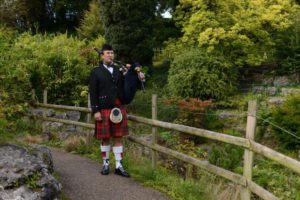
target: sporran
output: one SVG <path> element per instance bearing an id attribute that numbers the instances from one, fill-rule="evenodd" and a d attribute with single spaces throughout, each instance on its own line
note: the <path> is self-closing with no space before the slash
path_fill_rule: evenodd
<path id="1" fill-rule="evenodd" d="M 118 108 L 113 108 L 111 111 L 110 115 L 109 119 L 110 117 L 110 121 L 116 124 L 121 122 L 123 118 L 123 116 L 121 110 Z"/>

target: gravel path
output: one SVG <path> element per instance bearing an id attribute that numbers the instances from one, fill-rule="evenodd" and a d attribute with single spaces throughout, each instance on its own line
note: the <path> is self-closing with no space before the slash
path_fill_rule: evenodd
<path id="1" fill-rule="evenodd" d="M 51 148 L 54 165 L 54 170 L 60 174 L 60 182 L 62 183 L 64 192 L 69 199 L 74 200 L 137 200 L 170 200 L 167 196 L 153 189 L 144 187 L 137 182 L 130 178 L 125 178 L 114 174 L 112 169 L 110 174 L 106 176 L 100 175 L 101 166 L 100 164 L 92 160 L 72 154 L 64 152 L 63 150 Z"/>

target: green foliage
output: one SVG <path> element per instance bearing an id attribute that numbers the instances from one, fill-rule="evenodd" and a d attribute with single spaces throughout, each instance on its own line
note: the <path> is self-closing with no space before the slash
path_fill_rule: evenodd
<path id="1" fill-rule="evenodd" d="M 17 187 L 21 187 L 20 186 L 25 184 L 27 187 L 34 190 L 35 189 L 39 189 L 40 187 L 38 186 L 38 182 L 42 176 L 41 172 L 34 172 L 33 174 L 29 175 L 23 179 L 15 183 L 16 188 Z"/>
<path id="2" fill-rule="evenodd" d="M 201 0 L 182 0 L 176 9 L 175 16 L 178 25 L 182 27 L 183 35 L 179 40 L 168 41 L 166 51 L 173 59 L 177 54 L 179 49 L 184 49 L 191 47 L 196 46 L 211 54 L 224 55 L 227 61 L 238 67 L 248 66 L 259 66 L 264 62 L 272 58 L 276 50 L 276 41 L 274 41 L 274 36 L 279 33 L 283 33 L 294 24 L 292 18 L 299 7 L 290 0 L 277 1 L 267 0 L 250 1 L 224 0 L 203 1 Z"/>
<path id="3" fill-rule="evenodd" d="M 0 0 L 0 23 L 2 23 L 12 27 L 15 27 L 20 29 L 33 28 L 34 24 L 34 22 L 37 22 L 42 15 L 43 9 L 43 1 L 35 0 L 22 0 L 10 1 Z"/>
<path id="4" fill-rule="evenodd" d="M 300 179 L 299 175 L 294 173 L 287 169 L 282 167 L 276 163 L 272 161 L 267 160 L 260 156 L 256 156 L 256 159 L 253 170 L 253 179 L 256 183 L 272 193 L 281 199 L 298 200 L 300 197 Z"/>
<path id="5" fill-rule="evenodd" d="M 174 25 L 176 24 L 172 18 L 164 18 L 160 16 L 156 16 L 154 21 L 153 24 L 153 37 L 154 47 L 158 47 L 159 48 L 163 46 L 163 42 L 171 38 L 179 37 L 181 35 L 180 33 L 180 29 Z"/>
<path id="6" fill-rule="evenodd" d="M 286 100 L 286 102 L 282 105 L 278 107 L 274 107 L 272 111 L 272 121 L 277 125 L 287 130 L 299 137 L 300 137 L 300 94 L 292 96 L 289 96 Z M 295 148 L 299 148 L 300 146 L 300 140 L 289 134 L 277 128 L 278 127 L 271 126 L 274 132 L 278 138 L 281 144 L 287 148 L 293 149 Z"/>
<path id="7" fill-rule="evenodd" d="M 25 182 L 26 186 L 31 189 L 35 189 L 39 188 L 38 183 L 38 182 L 42 176 L 43 175 L 39 172 L 34 173 L 33 175 L 26 177 Z"/>
<path id="8" fill-rule="evenodd" d="M 3 86 L 8 90 L 22 94 L 19 98 L 25 100 L 24 96 L 27 92 L 27 98 L 30 97 L 31 89 L 36 89 L 36 93 L 40 98 L 43 89 L 48 89 L 48 94 L 49 102 L 56 103 L 63 103 L 81 105 L 86 98 L 80 95 L 83 91 L 87 91 L 88 80 L 90 71 L 93 66 L 91 63 L 95 63 L 97 56 L 89 47 L 89 45 L 101 45 L 105 42 L 101 36 L 94 41 L 91 41 L 88 45 L 83 41 L 79 40 L 76 38 L 67 36 L 67 34 L 49 35 L 39 35 L 41 34 L 32 35 L 28 33 L 23 33 L 13 41 L 8 52 L 4 53 L 3 66 L 0 71 L 4 76 L 5 81 Z M 16 99 L 19 95 L 11 95 Z"/>
<path id="9" fill-rule="evenodd" d="M 89 6 L 89 10 L 84 13 L 84 16 L 77 31 L 78 35 L 82 38 L 85 38 L 90 40 L 95 38 L 99 36 L 100 35 L 104 35 L 104 30 L 103 23 L 100 17 L 101 10 L 100 7 L 100 3 L 96 0 L 92 0 Z"/>
<path id="10" fill-rule="evenodd" d="M 112 44 L 115 50 L 117 55 L 117 59 L 121 60 L 128 63 L 139 62 L 143 65 L 151 66 L 152 62 L 153 51 L 152 30 L 152 22 L 154 18 L 155 8 L 155 0 L 146 0 L 142 1 L 134 0 L 115 1 L 111 0 L 100 0 L 101 3 L 102 15 L 105 28 L 105 38 L 108 43 Z"/>
<path id="11" fill-rule="evenodd" d="M 160 132 L 160 138 L 165 141 L 170 141 L 172 139 L 173 135 L 170 131 L 163 131 L 165 132 Z"/>
<path id="12" fill-rule="evenodd" d="M 286 31 L 282 33 L 277 35 L 275 39 L 278 51 L 277 51 L 276 55 L 276 59 L 279 64 L 279 66 L 277 70 L 276 69 L 277 74 L 289 74 L 296 73 L 300 71 L 300 36 L 300 11 L 299 11 L 292 16 L 293 22 L 293 26 L 291 27 Z"/>
<path id="13" fill-rule="evenodd" d="M 208 155 L 208 159 L 210 163 L 221 167 L 232 171 L 236 168 L 239 167 L 242 160 L 243 152 L 244 152 L 242 148 L 239 148 L 229 144 L 226 144 L 221 146 L 214 145 Z"/>
<path id="14" fill-rule="evenodd" d="M 208 129 L 206 130 L 210 130 L 217 131 L 222 130 L 222 127 L 223 129 L 225 123 L 221 120 L 219 118 L 216 113 L 212 111 L 208 111 L 207 115 L 204 116 L 203 120 L 202 124 L 203 122 L 203 128 Z"/>
<path id="15" fill-rule="evenodd" d="M 223 59 L 207 55 L 195 50 L 191 50 L 176 56 L 170 67 L 168 79 L 168 87 L 175 96 L 200 98 L 201 99 L 221 99 L 233 93 L 235 87 L 236 73 L 233 71 L 231 66 Z"/>
<path id="16" fill-rule="evenodd" d="M 4 144 L 10 141 L 14 138 L 14 134 L 10 131 L 9 130 L 9 123 L 6 119 L 2 118 L 0 118 L 0 144 Z"/>
<path id="17" fill-rule="evenodd" d="M 205 186 L 200 183 L 193 180 L 185 180 L 181 178 L 174 174 L 172 174 L 165 169 L 160 167 L 155 170 L 152 169 L 150 163 L 146 161 L 139 161 L 130 159 L 128 167 L 131 174 L 133 178 L 143 182 L 144 185 L 153 187 L 167 194 L 174 200 L 194 200 L 209 199 L 208 195 L 205 194 L 204 191 Z"/>
<path id="18" fill-rule="evenodd" d="M 79 20 L 83 16 L 83 11 L 87 9 L 89 4 L 90 0 L 86 1 L 66 0 L 13 0 L 15 1 L 0 0 L 0 22 L 15 28 L 22 30 L 31 30 L 34 32 L 43 31 L 60 31 L 65 32 L 66 30 L 73 31 L 75 26 L 78 26 Z"/>

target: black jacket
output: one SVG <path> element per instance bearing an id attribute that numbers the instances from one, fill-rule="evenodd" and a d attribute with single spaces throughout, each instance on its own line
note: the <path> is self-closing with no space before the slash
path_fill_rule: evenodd
<path id="1" fill-rule="evenodd" d="M 92 70 L 90 77 L 90 95 L 92 112 L 94 113 L 106 108 L 113 108 L 115 105 L 115 101 L 117 97 L 119 97 L 121 101 L 122 104 L 124 104 L 124 78 L 122 74 L 116 66 L 113 66 L 113 74 L 112 74 L 104 67 L 102 63 L 100 63 L 100 65 Z"/>
<path id="2" fill-rule="evenodd" d="M 90 77 L 90 95 L 92 112 L 94 113 L 99 111 L 102 109 L 112 108 L 115 107 L 115 101 L 118 96 L 121 100 L 121 104 L 128 104 L 132 100 L 134 96 L 139 82 L 137 74 L 134 70 L 134 68 L 130 69 L 124 77 L 121 71 L 120 72 L 119 68 L 113 65 L 113 75 L 104 67 L 101 62 L 100 65 L 92 70 Z"/>

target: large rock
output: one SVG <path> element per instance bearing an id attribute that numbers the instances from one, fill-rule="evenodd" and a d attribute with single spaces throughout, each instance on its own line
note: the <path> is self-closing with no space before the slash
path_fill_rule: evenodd
<path id="1" fill-rule="evenodd" d="M 273 97 L 269 99 L 268 102 L 269 104 L 274 105 L 280 105 L 284 103 L 285 99 L 281 97 Z"/>
<path id="2" fill-rule="evenodd" d="M 265 85 L 272 85 L 274 80 L 274 78 L 272 77 L 267 77 L 263 79 L 262 80 L 262 84 Z"/>
<path id="3" fill-rule="evenodd" d="M 40 108 L 38 109 L 32 109 L 30 110 L 30 114 L 33 116 L 42 116 L 44 111 L 44 109 Z"/>
<path id="4" fill-rule="evenodd" d="M 0 148 L 0 200 L 16 199 L 21 200 L 51 200 L 57 198 L 61 190 L 61 184 L 55 180 L 55 178 L 51 175 L 51 171 L 53 171 L 53 164 L 51 155 L 50 150 L 45 147 L 36 147 L 30 151 L 22 147 L 14 145 L 1 145 Z"/>
<path id="5" fill-rule="evenodd" d="M 45 109 L 41 108 L 37 108 L 39 109 L 30 109 L 30 114 L 35 117 L 42 117 L 43 115 L 43 113 Z M 54 116 L 55 113 L 53 109 L 46 109 L 46 116 L 48 117 L 50 117 Z"/>
<path id="6" fill-rule="evenodd" d="M 78 121 L 80 118 L 80 112 L 78 111 L 68 111 L 66 114 L 68 119 L 74 121 Z"/>
<path id="7" fill-rule="evenodd" d="M 286 86 L 292 83 L 291 82 L 291 81 L 289 77 L 287 76 L 278 76 L 280 77 L 275 77 L 274 82 L 273 80 L 273 85 L 276 86 Z"/>
<path id="8" fill-rule="evenodd" d="M 223 111 L 225 112 L 222 112 L 218 114 L 220 119 L 227 119 L 231 118 L 235 116 L 233 113 L 227 112 Z"/>
<path id="9" fill-rule="evenodd" d="M 300 89 L 294 88 L 282 88 L 281 90 L 281 94 L 285 96 L 292 94 L 300 94 Z"/>
<path id="10" fill-rule="evenodd" d="M 0 191 L 0 200 L 41 200 L 41 197 L 38 192 L 34 192 L 25 186 L 22 186 L 16 189 L 7 190 L 3 191 Z"/>
<path id="11" fill-rule="evenodd" d="M 47 126 L 50 131 L 54 131 L 57 132 L 62 130 L 64 124 L 59 122 L 49 122 Z"/>
<path id="12" fill-rule="evenodd" d="M 35 148 L 31 151 L 31 154 L 37 157 L 41 160 L 43 161 L 43 163 L 47 165 L 47 169 L 52 173 L 54 170 L 53 166 L 53 162 L 52 155 L 50 149 L 44 146 L 36 145 L 35 144 Z"/>
<path id="13" fill-rule="evenodd" d="M 275 87 L 266 87 L 265 92 L 266 90 L 266 94 L 270 96 L 274 96 L 277 92 L 277 88 Z"/>
<path id="14" fill-rule="evenodd" d="M 77 130 L 75 125 L 64 125 L 62 129 L 62 131 L 71 132 L 76 132 L 76 130 Z"/>
<path id="15" fill-rule="evenodd" d="M 69 137 L 75 134 L 73 133 L 75 132 L 64 131 L 66 132 L 60 132 L 58 137 L 59 137 L 60 140 L 63 141 L 65 140 Z"/>
<path id="16" fill-rule="evenodd" d="M 55 115 L 55 111 L 52 109 L 47 109 L 46 114 L 47 117 L 53 117 Z"/>
<path id="17" fill-rule="evenodd" d="M 262 86 L 255 86 L 252 88 L 252 92 L 255 93 L 260 93 L 264 92 L 264 87 Z"/>
<path id="18" fill-rule="evenodd" d="M 67 119 L 67 114 L 65 113 L 55 113 L 54 118 L 61 119 Z"/>
<path id="19" fill-rule="evenodd" d="M 255 93 L 263 93 L 270 96 L 274 96 L 277 92 L 277 88 L 275 87 L 266 87 L 260 86 L 256 86 L 252 88 L 254 94 Z"/>

